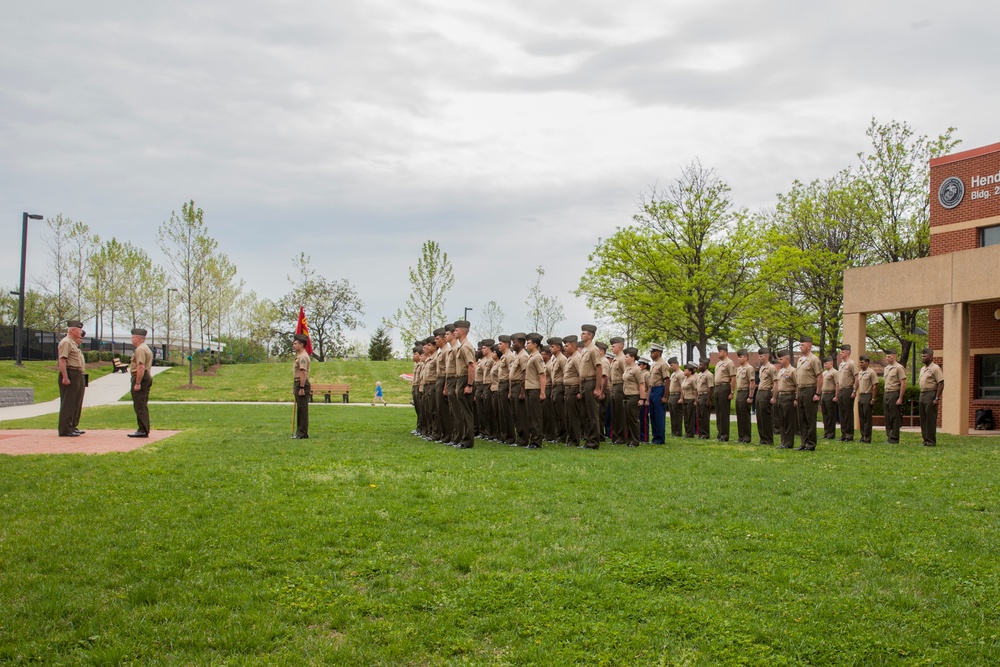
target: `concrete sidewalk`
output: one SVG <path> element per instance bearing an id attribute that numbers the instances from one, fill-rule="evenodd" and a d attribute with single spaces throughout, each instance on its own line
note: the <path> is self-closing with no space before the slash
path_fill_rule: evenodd
<path id="1" fill-rule="evenodd" d="M 115 404 L 130 393 L 130 374 L 112 373 L 93 381 L 87 389 L 84 398 L 84 407 L 90 407 Z M 51 401 L 21 406 L 13 406 L 0 408 L 0 421 L 22 419 L 50 414 L 55 414 L 59 412 L 59 398 Z M 163 371 L 168 367 L 154 367 L 150 369 L 154 376 Z M 53 382 L 57 381 L 53 375 Z"/>

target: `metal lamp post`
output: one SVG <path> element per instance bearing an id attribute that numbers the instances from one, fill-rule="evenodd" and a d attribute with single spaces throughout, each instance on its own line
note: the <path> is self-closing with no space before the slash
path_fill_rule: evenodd
<path id="1" fill-rule="evenodd" d="M 472 311 L 474 309 L 469 307 L 465 307 L 464 309 L 463 320 L 468 320 L 468 312 Z"/>
<path id="2" fill-rule="evenodd" d="M 36 220 L 44 219 L 42 215 L 23 212 L 22 223 L 22 235 L 21 254 L 18 320 L 16 340 L 15 365 L 22 366 L 24 335 L 24 313 L 25 291 L 26 257 L 27 232 L 29 219 Z"/>

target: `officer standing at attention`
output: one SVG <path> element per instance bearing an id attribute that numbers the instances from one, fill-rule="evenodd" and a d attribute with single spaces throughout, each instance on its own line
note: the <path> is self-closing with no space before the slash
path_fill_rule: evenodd
<path id="1" fill-rule="evenodd" d="M 939 405 L 944 385 L 944 378 L 942 370 L 933 360 L 933 350 L 925 347 L 922 352 L 922 361 L 924 365 L 920 372 L 919 379 L 920 392 L 919 411 L 922 437 L 924 446 L 936 446 L 936 424 Z"/>
<path id="2" fill-rule="evenodd" d="M 566 442 L 566 401 L 564 393 L 566 358 L 562 353 L 563 339 L 559 337 L 551 337 L 546 340 L 549 347 L 551 357 L 549 362 L 551 379 L 551 389 L 547 389 L 547 401 L 551 404 L 551 408 L 554 419 L 554 431 L 551 435 L 554 442 Z"/>
<path id="3" fill-rule="evenodd" d="M 884 389 L 884 402 L 883 407 L 887 440 L 888 444 L 899 444 L 901 421 L 901 410 L 903 391 L 907 378 L 906 369 L 898 363 L 895 349 L 885 349 L 886 359 L 883 374 L 885 384 Z"/>
<path id="4" fill-rule="evenodd" d="M 668 361 L 670 371 L 669 376 L 666 401 L 670 412 L 671 434 L 675 437 L 681 437 L 683 433 L 683 427 L 686 422 L 685 407 L 683 396 L 683 384 L 685 380 L 686 374 L 679 366 L 679 360 L 675 357 L 671 357 Z M 696 390 L 694 400 L 697 396 Z"/>
<path id="5" fill-rule="evenodd" d="M 601 437 L 601 419 L 599 403 L 605 398 L 602 388 L 604 384 L 604 368 L 601 351 L 596 345 L 594 339 L 597 330 L 595 325 L 586 324 L 581 327 L 581 338 L 583 345 L 579 367 L 581 382 L 580 390 L 584 406 L 585 421 L 581 424 L 584 443 L 583 448 L 598 450 Z"/>
<path id="6" fill-rule="evenodd" d="M 665 418 L 667 403 L 665 394 L 667 381 L 667 365 L 662 359 L 663 346 L 658 344 L 652 344 L 650 348 L 650 368 L 649 372 L 650 392 L 648 398 L 648 404 L 651 427 L 651 444 L 665 444 Z"/>
<path id="7" fill-rule="evenodd" d="M 152 383 L 151 369 L 153 358 L 151 350 L 145 342 L 147 330 L 140 328 L 133 328 L 131 332 L 134 351 L 129 364 L 129 369 L 131 380 L 131 394 L 133 406 L 137 421 L 137 430 L 127 436 L 134 438 L 147 438 L 150 431 L 150 421 L 148 407 L 149 394 Z"/>
<path id="8" fill-rule="evenodd" d="M 770 363 L 770 350 L 766 348 L 759 348 L 758 352 L 761 362 L 758 370 L 759 382 L 756 393 L 756 405 L 757 427 L 760 445 L 774 446 L 774 435 L 773 408 L 774 386 L 777 375 L 777 369 Z"/>
<path id="9" fill-rule="evenodd" d="M 740 348 L 737 352 L 738 361 L 735 374 L 735 394 L 736 400 L 735 407 L 737 422 L 739 443 L 751 443 L 751 415 L 752 395 L 755 384 L 753 368 L 748 364 L 749 358 L 748 351 Z"/>
<path id="10" fill-rule="evenodd" d="M 475 429 L 473 402 L 473 391 L 475 382 L 476 360 L 476 351 L 468 337 L 468 333 L 471 326 L 467 320 L 459 320 L 454 323 L 453 345 L 454 349 L 453 356 L 455 372 L 455 383 L 454 398 L 456 407 L 454 413 L 457 420 L 453 444 L 456 448 L 467 449 L 474 447 Z"/>
<path id="11" fill-rule="evenodd" d="M 625 403 L 623 388 L 625 366 L 624 341 L 623 337 L 613 337 L 609 340 L 613 357 L 610 361 L 611 409 L 611 424 L 610 435 L 613 444 L 626 444 L 626 426 Z"/>
<path id="12" fill-rule="evenodd" d="M 688 362 L 682 371 L 683 377 L 681 384 L 681 391 L 683 410 L 683 416 L 685 431 L 684 437 L 689 438 L 694 438 L 696 434 L 698 389 L 696 384 L 698 383 L 694 365 Z"/>
<path id="13" fill-rule="evenodd" d="M 822 374 L 822 364 L 816 355 L 812 354 L 812 338 L 808 336 L 802 336 L 800 340 L 801 352 L 796 369 L 797 399 L 797 414 L 801 436 L 801 442 L 798 451 L 815 451 L 817 438 L 817 415 L 819 406 L 820 396 L 818 383 Z"/>
<path id="14" fill-rule="evenodd" d="M 878 378 L 876 374 L 870 367 L 870 357 L 863 353 L 860 357 L 860 369 L 857 375 L 857 401 L 859 417 L 860 443 L 870 443 L 872 431 L 872 407 L 875 403 L 878 387 Z"/>
<path id="15" fill-rule="evenodd" d="M 719 344 L 717 347 L 719 359 L 716 364 L 714 377 L 716 420 L 718 434 L 717 439 L 721 442 L 728 442 L 730 434 L 730 403 L 733 399 L 736 388 L 736 373 L 735 365 L 728 355 L 728 344 Z"/>
<path id="16" fill-rule="evenodd" d="M 566 360 L 564 368 L 565 427 L 566 431 L 565 444 L 574 447 L 580 446 L 583 417 L 583 397 L 581 393 L 581 386 L 580 367 L 581 355 L 577 348 L 579 338 L 575 335 L 568 335 L 563 337 Z"/>
<path id="17" fill-rule="evenodd" d="M 499 360 L 497 365 L 498 369 L 498 422 L 499 426 L 498 441 L 505 444 L 512 445 L 516 444 L 516 439 L 514 429 L 513 404 L 510 389 L 510 367 L 514 361 L 515 356 L 510 347 L 512 339 L 510 335 L 499 335 L 498 340 Z"/>
<path id="18" fill-rule="evenodd" d="M 714 376 L 709 369 L 708 359 L 701 359 L 699 365 L 697 380 L 697 389 L 698 393 L 697 404 L 697 430 L 699 439 L 710 439 L 710 421 L 712 396 L 714 385 Z"/>
<path id="19" fill-rule="evenodd" d="M 525 438 L 529 449 L 540 449 L 543 438 L 543 403 L 546 399 L 547 378 L 544 364 L 540 350 L 542 338 L 541 334 L 529 332 L 526 336 L 526 349 L 527 357 L 524 364 L 524 376 L 522 393 L 524 394 L 528 431 Z"/>
<path id="20" fill-rule="evenodd" d="M 305 346 L 309 339 L 305 334 L 295 334 L 292 346 L 296 356 L 293 365 L 293 392 L 296 408 L 296 433 L 290 437 L 294 439 L 308 439 L 310 385 L 309 380 L 310 358 L 306 351 Z"/>
<path id="21" fill-rule="evenodd" d="M 798 402 L 796 398 L 797 384 L 796 371 L 791 365 L 791 355 L 789 350 L 778 351 L 779 366 L 777 370 L 775 382 L 775 395 L 771 399 L 771 404 L 776 407 L 779 415 L 780 429 L 780 443 L 777 448 L 790 449 L 794 448 L 794 440 L 797 429 L 797 417 L 796 410 Z"/>
<path id="22" fill-rule="evenodd" d="M 640 406 L 646 399 L 645 381 L 636 360 L 639 351 L 633 347 L 624 350 L 623 394 L 625 402 L 625 414 L 624 418 L 625 428 L 623 435 L 624 443 L 630 447 L 637 447 L 640 443 Z"/>
<path id="23" fill-rule="evenodd" d="M 527 448 L 529 426 L 524 385 L 525 371 L 529 355 L 525 349 L 527 334 L 522 332 L 516 332 L 511 337 L 514 355 L 510 365 L 510 389 L 516 433 L 515 445 Z"/>
<path id="24" fill-rule="evenodd" d="M 58 345 L 59 388 L 60 400 L 58 431 L 59 437 L 77 437 L 85 433 L 77 428 L 79 422 L 85 390 L 84 370 L 85 366 L 83 354 L 79 346 L 82 341 L 82 322 L 70 319 L 67 323 L 67 332 Z"/>
<path id="25" fill-rule="evenodd" d="M 837 422 L 836 415 L 836 382 L 840 372 L 834 369 L 835 358 L 831 356 L 823 358 L 824 369 L 821 375 L 821 410 L 824 426 L 824 432 L 823 439 L 831 440 L 835 438 Z"/>
<path id="26" fill-rule="evenodd" d="M 854 434 L 854 410 L 857 388 L 857 375 L 859 368 L 856 362 L 850 358 L 852 349 L 848 343 L 841 345 L 841 358 L 837 380 L 837 393 L 835 397 L 838 407 L 841 426 L 841 442 L 853 442 Z"/>

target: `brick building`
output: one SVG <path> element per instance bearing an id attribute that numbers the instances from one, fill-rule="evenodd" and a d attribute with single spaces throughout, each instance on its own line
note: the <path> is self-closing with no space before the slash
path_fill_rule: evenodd
<path id="1" fill-rule="evenodd" d="M 930 162 L 930 257 L 913 261 L 847 270 L 844 279 L 845 341 L 864 349 L 867 314 L 929 307 L 929 344 L 935 351 L 935 358 L 945 372 L 945 387 L 939 415 L 943 431 L 961 435 L 974 427 L 976 409 L 991 408 L 995 419 L 1000 417 L 1000 144 L 995 144 L 934 159 Z"/>

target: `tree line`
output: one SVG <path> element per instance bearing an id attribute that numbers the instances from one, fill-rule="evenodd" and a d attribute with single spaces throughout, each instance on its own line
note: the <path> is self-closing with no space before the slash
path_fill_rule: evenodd
<path id="1" fill-rule="evenodd" d="M 595 313 L 621 325 L 632 341 L 644 345 L 655 341 L 685 350 L 687 359 L 707 355 L 710 341 L 726 341 L 740 346 L 791 347 L 800 334 L 813 335 L 822 356 L 830 353 L 842 340 L 843 270 L 852 267 L 909 260 L 929 256 L 929 160 L 952 150 L 958 144 L 952 127 L 934 139 L 916 133 L 906 122 L 881 123 L 873 118 L 866 132 L 871 149 L 858 153 L 854 164 L 829 177 L 808 182 L 794 181 L 789 191 L 778 195 L 774 207 L 754 212 L 733 202 L 730 187 L 715 170 L 693 160 L 668 186 L 652 188 L 641 197 L 631 222 L 597 243 L 576 291 Z M 868 336 L 873 347 L 899 346 L 902 364 L 922 341 L 921 327 L 926 330 L 926 310 L 882 313 L 868 323 Z"/>

